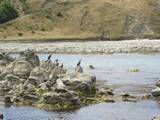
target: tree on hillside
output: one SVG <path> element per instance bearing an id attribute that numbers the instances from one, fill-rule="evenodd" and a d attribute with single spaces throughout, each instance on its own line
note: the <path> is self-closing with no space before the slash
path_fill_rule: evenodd
<path id="1" fill-rule="evenodd" d="M 1 3 L 0 8 L 0 24 L 6 22 L 15 18 L 18 17 L 18 12 L 17 11 L 12 4 L 10 0 L 5 0 Z"/>

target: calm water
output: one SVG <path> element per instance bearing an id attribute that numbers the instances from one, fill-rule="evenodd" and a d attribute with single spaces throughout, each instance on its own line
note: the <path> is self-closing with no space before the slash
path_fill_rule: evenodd
<path id="1" fill-rule="evenodd" d="M 96 75 L 98 80 L 102 80 L 105 84 L 113 87 L 116 93 L 127 92 L 131 94 L 141 95 L 144 94 L 149 94 L 154 87 L 155 82 L 160 79 L 160 55 L 157 54 L 153 55 L 131 54 L 125 54 L 103 55 L 63 55 L 57 54 L 52 56 L 52 60 L 59 59 L 60 63 L 64 63 L 65 67 L 70 69 L 74 69 L 79 59 L 82 59 L 82 65 L 85 71 Z M 0 108 L 0 112 L 4 113 L 6 120 L 149 120 L 155 116 L 160 115 L 160 105 L 155 101 L 141 101 L 143 102 L 131 103 L 125 102 L 121 102 L 105 104 L 101 104 L 85 107 L 75 111 L 71 112 L 60 113 L 54 112 L 49 112 L 37 109 L 30 107 L 16 107 L 4 108 L 2 105 Z M 136 73 L 129 72 L 128 70 L 132 70 L 133 69 L 140 69 L 140 72 Z M 40 59 L 45 60 L 48 56 L 40 53 Z M 89 70 L 87 66 L 92 65 L 97 69 L 93 70 Z"/>
<path id="2" fill-rule="evenodd" d="M 5 120 L 150 120 L 155 116 L 156 116 L 160 115 L 160 111 L 159 104 L 155 102 L 151 101 L 144 101 L 142 102 L 135 103 L 121 102 L 114 103 L 100 104 L 94 105 L 92 106 L 84 107 L 78 110 L 70 112 L 49 112 L 45 111 L 30 107 L 15 107 L 13 106 L 9 108 L 5 108 L 2 106 L 0 106 L 0 112 L 3 113 L 4 113 Z"/>

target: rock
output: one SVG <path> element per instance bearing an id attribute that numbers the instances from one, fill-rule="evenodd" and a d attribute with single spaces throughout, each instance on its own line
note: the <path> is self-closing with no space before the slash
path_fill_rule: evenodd
<path id="1" fill-rule="evenodd" d="M 114 103 L 116 101 L 112 99 L 108 99 L 108 98 L 104 100 L 105 102 L 110 103 Z"/>
<path id="2" fill-rule="evenodd" d="M 103 89 L 99 89 L 97 93 L 98 94 L 103 95 L 107 95 L 105 96 L 110 95 L 114 95 L 113 90 L 111 89 L 107 89 L 101 88 Z"/>
<path id="3" fill-rule="evenodd" d="M 155 117 L 151 120 L 160 120 L 160 117 Z"/>
<path id="4" fill-rule="evenodd" d="M 59 75 L 67 73 L 65 72 L 67 71 L 62 68 L 58 66 L 54 66 L 56 67 L 54 68 L 52 74 L 55 75 Z"/>
<path id="5" fill-rule="evenodd" d="M 33 101 L 38 101 L 39 99 L 39 97 L 35 95 L 25 94 L 23 97 L 23 99 L 25 99 Z"/>
<path id="6" fill-rule="evenodd" d="M 33 68 L 30 63 L 29 63 L 26 61 L 15 61 L 14 64 L 13 70 L 13 74 L 22 78 L 28 78 L 30 74 L 30 73 Z"/>
<path id="7" fill-rule="evenodd" d="M 56 104 L 60 102 L 61 100 L 59 99 L 61 99 L 59 95 L 59 94 L 51 92 L 49 93 L 43 94 L 43 100 L 41 100 L 45 103 L 50 104 Z"/>
<path id="8" fill-rule="evenodd" d="M 42 83 L 38 86 L 42 89 L 48 91 L 49 90 L 51 86 L 50 86 L 46 83 Z"/>
<path id="9" fill-rule="evenodd" d="M 4 120 L 2 119 L 4 118 L 3 114 L 0 114 L 0 119 Z"/>
<path id="10" fill-rule="evenodd" d="M 40 63 L 40 67 L 46 70 L 53 70 L 56 65 L 53 63 L 51 62 L 53 61 L 49 61 L 47 62 L 44 61 Z"/>
<path id="11" fill-rule="evenodd" d="M 29 62 L 33 67 L 39 66 L 40 65 L 40 61 L 38 56 L 35 54 L 33 50 L 27 50 L 23 53 L 25 54 L 21 57 L 25 57 L 25 60 Z"/>
<path id="12" fill-rule="evenodd" d="M 40 67 L 36 67 L 31 71 L 30 76 L 31 77 L 32 77 L 36 78 L 39 82 L 40 83 L 44 82 L 48 80 L 48 76 L 50 76 L 46 73 L 45 69 L 44 69 Z"/>
<path id="13" fill-rule="evenodd" d="M 89 69 L 91 69 L 91 70 L 96 68 L 92 65 L 89 65 Z"/>
<path id="14" fill-rule="evenodd" d="M 7 54 L 3 52 L 4 53 L 0 53 L 0 64 L 1 66 L 5 66 L 9 64 L 9 63 L 14 61 L 14 59 Z"/>
<path id="15" fill-rule="evenodd" d="M 5 76 L 5 80 L 9 81 L 11 85 L 15 85 L 16 83 L 16 85 L 22 83 L 23 82 L 19 77 L 12 74 L 9 74 Z"/>
<path id="16" fill-rule="evenodd" d="M 152 90 L 152 94 L 155 98 L 156 97 L 160 96 L 160 88 L 158 86 L 156 89 Z"/>
<path id="17" fill-rule="evenodd" d="M 34 86 L 38 86 L 40 84 L 38 79 L 39 78 L 35 77 L 30 76 L 27 80 L 25 84 L 25 86 L 29 84 Z"/>
<path id="18" fill-rule="evenodd" d="M 92 75 L 77 73 L 79 74 L 75 73 L 70 73 L 72 74 L 66 74 L 59 77 L 61 78 L 57 79 L 57 81 L 61 81 L 65 84 L 65 88 L 66 87 L 70 90 L 75 90 L 82 91 L 88 93 L 86 92 L 91 92 L 95 90 L 95 84 L 96 82 L 95 77 L 90 76 Z"/>
<path id="19" fill-rule="evenodd" d="M 160 87 L 160 81 L 158 81 L 157 83 L 156 81 L 156 86 L 159 87 Z"/>
<path id="20" fill-rule="evenodd" d="M 22 103 L 26 104 L 30 103 L 38 106 L 43 104 L 44 105 L 52 107 L 57 107 L 63 110 L 64 109 L 71 109 L 76 108 L 81 106 L 81 99 L 87 99 L 87 95 L 90 95 L 90 93 L 95 94 L 96 86 L 96 77 L 88 74 L 78 73 L 80 72 L 68 73 L 66 75 L 66 71 L 63 67 L 63 63 L 60 67 L 56 62 L 54 64 L 50 59 L 46 62 L 39 62 L 39 58 L 35 55 L 33 51 L 27 50 L 29 51 L 22 52 L 20 57 L 16 60 L 8 64 L 7 62 L 5 66 L 0 66 L 0 92 L 2 95 L 6 95 L 5 97 L 5 101 L 6 103 L 10 103 L 13 101 L 15 104 Z M 11 96 L 6 96 L 8 95 L 13 95 Z"/>
<path id="21" fill-rule="evenodd" d="M 69 92 L 61 93 L 63 92 L 57 93 L 53 92 L 49 92 L 43 95 L 43 100 L 42 101 L 47 104 L 69 104 L 67 105 L 73 104 L 71 105 L 75 104 L 74 105 L 79 103 L 79 99 L 74 97 L 73 93 L 68 91 Z"/>
<path id="22" fill-rule="evenodd" d="M 131 96 L 127 93 L 124 93 L 120 96 L 125 97 L 129 97 Z"/>
<path id="23" fill-rule="evenodd" d="M 11 97 L 7 95 L 5 97 L 5 104 L 11 104 L 12 102 L 11 101 Z"/>

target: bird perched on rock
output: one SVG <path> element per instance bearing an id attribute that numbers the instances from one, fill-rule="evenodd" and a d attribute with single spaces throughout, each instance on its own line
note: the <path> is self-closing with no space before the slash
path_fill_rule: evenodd
<path id="1" fill-rule="evenodd" d="M 79 73 L 83 73 L 83 69 L 80 64 L 81 64 L 81 58 L 77 64 L 75 71 Z"/>
<path id="2" fill-rule="evenodd" d="M 54 62 L 55 65 L 58 66 L 59 66 L 59 62 L 57 58 Z"/>
<path id="3" fill-rule="evenodd" d="M 63 62 L 60 67 L 61 68 L 63 69 L 64 65 L 63 66 Z"/>
<path id="4" fill-rule="evenodd" d="M 52 56 L 52 54 L 50 54 L 47 58 L 46 62 L 50 61 Z"/>

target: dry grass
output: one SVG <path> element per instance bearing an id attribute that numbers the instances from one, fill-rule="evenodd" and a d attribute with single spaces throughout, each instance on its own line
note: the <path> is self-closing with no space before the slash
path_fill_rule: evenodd
<path id="1" fill-rule="evenodd" d="M 34 40 L 49 39 L 76 39 L 97 38 L 103 35 L 103 37 L 110 37 L 116 39 L 120 39 L 129 34 L 128 31 L 132 30 L 137 24 L 143 23 L 148 24 L 150 19 L 151 11 L 150 0 L 57 0 L 58 3 L 52 2 L 56 0 L 51 0 L 45 4 L 45 0 L 27 0 L 27 4 L 29 8 L 28 12 L 32 13 L 33 11 L 41 11 L 39 12 L 33 13 L 34 14 L 29 16 L 22 19 L 18 20 L 1 28 L 0 29 L 0 40 L 24 40 L 30 39 Z M 126 25 L 126 20 L 127 16 L 131 17 Z"/>

